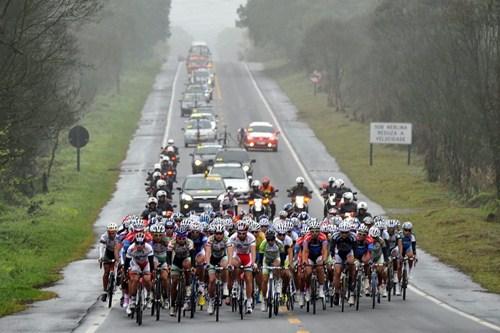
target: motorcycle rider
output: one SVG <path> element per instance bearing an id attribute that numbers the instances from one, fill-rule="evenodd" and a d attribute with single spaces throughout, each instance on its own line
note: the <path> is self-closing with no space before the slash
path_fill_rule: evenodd
<path id="1" fill-rule="evenodd" d="M 263 177 L 262 182 L 262 184 L 259 189 L 265 196 L 267 194 L 270 201 L 270 204 L 269 204 L 271 212 L 270 213 L 270 218 L 273 219 L 275 215 L 276 210 L 276 206 L 274 200 L 273 200 L 275 196 L 276 190 L 270 183 L 270 178 L 266 176 L 267 177 Z"/>
<path id="2" fill-rule="evenodd" d="M 357 206 L 355 202 L 354 201 L 354 196 L 352 192 L 345 192 L 342 197 L 342 205 L 340 209 L 340 212 L 343 216 L 347 213 L 356 213 L 357 211 Z"/>
<path id="3" fill-rule="evenodd" d="M 174 209 L 170 201 L 168 197 L 167 199 L 167 192 L 163 190 L 159 190 L 156 195 L 158 201 L 157 208 L 162 212 L 168 211 L 172 211 L 172 213 Z"/>
<path id="4" fill-rule="evenodd" d="M 304 183 L 305 183 L 305 181 L 303 177 L 300 176 L 296 178 L 296 185 L 289 189 L 290 197 L 294 198 L 295 196 L 300 195 L 311 198 L 310 192 L 308 188 Z"/>
<path id="5" fill-rule="evenodd" d="M 163 150 L 165 153 L 166 155 L 168 147 L 173 147 L 175 154 L 177 155 L 179 154 L 179 150 L 177 146 L 175 146 L 175 144 L 174 139 L 170 138 L 169 138 L 167 142 L 167 146 L 163 148 Z"/>
<path id="6" fill-rule="evenodd" d="M 253 180 L 251 184 L 251 189 L 249 193 L 249 200 L 252 200 L 258 198 L 263 198 L 264 196 L 263 192 L 260 190 L 261 184 L 259 180 Z"/>
<path id="7" fill-rule="evenodd" d="M 158 207 L 158 199 L 154 197 L 150 197 L 147 201 L 146 209 L 142 212 L 141 217 L 143 220 L 148 218 L 151 213 L 155 213 L 161 216 L 162 212 Z"/>
<path id="8" fill-rule="evenodd" d="M 361 221 L 363 221 L 365 217 L 372 217 L 372 215 L 367 211 L 368 209 L 368 205 L 366 202 L 362 201 L 357 204 L 357 213 L 356 217 Z"/>
<path id="9" fill-rule="evenodd" d="M 328 183 L 327 185 L 323 187 L 322 197 L 324 198 L 324 216 L 325 218 L 328 214 L 328 210 L 333 207 L 330 207 L 327 205 L 329 196 L 334 195 L 336 196 L 336 191 L 337 189 L 335 185 L 335 178 L 331 176 L 331 177 L 328 178 Z"/>

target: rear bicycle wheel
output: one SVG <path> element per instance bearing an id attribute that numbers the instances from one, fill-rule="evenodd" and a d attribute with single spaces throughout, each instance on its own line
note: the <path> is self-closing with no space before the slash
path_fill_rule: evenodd
<path id="1" fill-rule="evenodd" d="M 311 280 L 311 299 L 313 311 L 313 314 L 316 314 L 316 306 L 317 288 L 317 282 L 316 278 L 312 279 Z"/>
<path id="2" fill-rule="evenodd" d="M 214 302 L 216 318 L 216 322 L 220 321 L 219 320 L 219 311 L 220 305 L 222 302 L 221 294 L 222 296 L 221 289 L 221 284 L 219 280 L 217 280 L 216 285 L 215 296 L 215 300 L 211 300 Z"/>
<path id="3" fill-rule="evenodd" d="M 152 308 L 156 307 L 156 321 L 159 321 L 160 318 L 161 302 L 163 290 L 162 286 L 161 279 L 160 277 L 157 277 L 157 282 L 155 300 L 155 306 Z"/>
<path id="4" fill-rule="evenodd" d="M 267 300 L 267 304 L 266 304 L 268 308 L 268 318 L 270 318 L 272 317 L 273 309 L 273 297 L 274 293 L 273 286 L 273 280 L 271 277 L 268 282 L 268 287 Z"/>
<path id="5" fill-rule="evenodd" d="M 406 291 L 408 283 L 407 272 L 406 266 L 403 270 L 402 279 L 402 293 L 403 299 L 405 302 L 406 298 Z"/>
<path id="6" fill-rule="evenodd" d="M 279 299 L 280 297 L 278 293 L 274 293 L 273 310 L 275 316 L 277 316 L 279 312 L 280 299 Z"/>
<path id="7" fill-rule="evenodd" d="M 177 297 L 176 301 L 177 321 L 180 322 L 181 318 L 182 310 L 184 302 L 184 288 L 185 290 L 184 282 L 184 278 L 180 278 L 178 284 Z M 182 271 L 181 274 L 183 274 Z"/>
<path id="8" fill-rule="evenodd" d="M 112 300 L 114 292 L 115 284 L 115 276 L 113 270 L 109 275 L 109 279 L 107 291 L 108 304 L 108 308 L 111 308 L 112 304 Z"/>
<path id="9" fill-rule="evenodd" d="M 341 308 L 341 312 L 344 312 L 345 308 L 345 303 L 346 287 L 347 281 L 346 283 L 346 278 L 345 274 L 342 274 L 341 286 L 340 291 L 340 298 Z"/>
<path id="10" fill-rule="evenodd" d="M 244 300 L 244 295 L 243 288 L 244 290 L 244 285 L 240 280 L 239 290 L 239 296 L 238 303 L 239 311 L 241 319 L 242 320 L 243 320 L 244 314 L 243 306 Z"/>
<path id="11" fill-rule="evenodd" d="M 142 325 L 143 305 L 143 298 L 142 300 L 143 294 L 143 289 L 142 285 L 140 285 L 138 291 L 137 301 L 136 306 L 136 323 L 140 326 Z"/>
<path id="12" fill-rule="evenodd" d="M 394 274 L 392 264 L 393 266 L 392 262 L 389 262 L 388 268 L 387 271 L 387 286 L 386 286 L 388 302 L 391 302 L 392 292 L 393 287 L 394 283 Z"/>
<path id="13" fill-rule="evenodd" d="M 376 273 L 372 272 L 371 277 L 371 291 L 372 305 L 372 309 L 376 308 L 375 307 L 376 302 L 377 284 L 376 277 Z"/>
<path id="14" fill-rule="evenodd" d="M 355 294 L 356 300 L 356 311 L 359 311 L 359 305 L 361 293 L 361 289 L 362 279 L 361 275 L 358 271 L 356 283 L 356 292 L 355 290 L 356 296 Z"/>

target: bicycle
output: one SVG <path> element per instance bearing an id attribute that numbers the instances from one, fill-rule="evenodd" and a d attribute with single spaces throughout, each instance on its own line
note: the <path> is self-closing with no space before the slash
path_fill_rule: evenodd
<path id="1" fill-rule="evenodd" d="M 308 265 L 304 265 L 304 267 L 308 267 L 306 266 L 312 267 L 311 277 L 311 281 L 309 286 L 311 295 L 309 301 L 307 301 L 306 308 L 307 312 L 311 311 L 310 310 L 310 305 L 312 306 L 313 314 L 316 314 L 316 301 L 318 293 L 319 284 L 316 269 L 319 266 L 325 266 L 316 264 L 311 265 L 307 264 Z M 326 306 L 325 299 L 321 297 L 323 310 L 326 310 Z"/>
<path id="2" fill-rule="evenodd" d="M 359 305 L 361 294 L 363 278 L 364 278 L 364 269 L 361 263 L 357 260 L 355 262 L 355 272 L 356 270 L 355 281 L 356 284 L 355 289 L 355 294 L 356 302 L 355 300 L 356 311 L 359 311 Z"/>
<path id="3" fill-rule="evenodd" d="M 349 279 L 349 275 L 347 270 L 349 265 L 343 264 L 343 266 L 340 279 L 341 279 L 340 294 L 339 299 L 340 297 L 341 308 L 341 312 L 344 312 L 345 308 L 345 300 L 349 298 L 350 296 Z"/>
<path id="4" fill-rule="evenodd" d="M 394 258 L 390 255 L 388 260 L 387 267 L 387 283 L 386 287 L 387 293 L 388 302 L 391 302 L 392 294 L 396 292 L 395 288 L 394 275 Z"/>
<path id="5" fill-rule="evenodd" d="M 154 284 L 154 298 L 153 303 L 151 309 L 151 316 L 154 316 L 156 313 L 156 321 L 159 321 L 160 317 L 160 312 L 162 300 L 162 295 L 163 291 L 161 277 L 161 268 L 158 266 L 156 269 Z"/>
<path id="6" fill-rule="evenodd" d="M 288 311 L 293 311 L 294 309 L 295 298 L 296 290 L 295 283 L 293 277 L 291 277 L 287 288 L 284 294 L 286 307 Z"/>
<path id="7" fill-rule="evenodd" d="M 214 269 L 216 274 L 215 288 L 215 292 L 214 309 L 216 316 L 216 322 L 220 321 L 219 320 L 220 308 L 222 306 L 223 290 L 223 283 L 221 277 L 221 273 L 226 269 L 217 265 Z"/>
<path id="8" fill-rule="evenodd" d="M 415 259 L 413 258 L 408 258 L 406 255 L 403 260 L 402 278 L 401 285 L 403 299 L 405 302 L 406 298 L 406 291 L 409 283 L 408 274 L 408 261 L 412 261 Z"/>
<path id="9" fill-rule="evenodd" d="M 276 285 L 274 277 L 274 270 L 278 270 L 283 269 L 280 267 L 270 266 L 266 268 L 269 270 L 269 274 L 267 298 L 268 315 L 270 319 L 274 313 L 275 316 L 277 316 L 279 311 L 280 297 L 280 292 L 276 290 Z"/>
<path id="10" fill-rule="evenodd" d="M 108 274 L 108 283 L 106 289 L 107 296 L 108 302 L 108 308 L 111 308 L 112 304 L 112 300 L 116 283 L 114 267 L 115 260 L 114 259 L 105 263 L 107 264 L 113 264 L 113 270 L 111 270 Z M 100 268 L 102 268 L 104 262 L 100 262 Z"/>
<path id="11" fill-rule="evenodd" d="M 175 302 L 175 308 L 177 316 L 177 321 L 181 323 L 181 315 L 183 312 L 184 303 L 185 297 L 185 281 L 184 270 L 180 270 L 179 278 L 177 282 L 177 292 Z"/>
<path id="12" fill-rule="evenodd" d="M 145 306 L 146 308 L 146 304 L 144 301 L 146 292 L 144 286 L 144 273 L 140 271 L 139 276 L 139 281 L 136 294 L 135 303 L 135 308 L 133 312 L 131 314 L 131 319 L 135 319 L 134 318 L 135 315 L 136 323 L 140 326 L 142 325 L 143 313 Z"/>
<path id="13" fill-rule="evenodd" d="M 243 308 L 244 298 L 245 283 L 244 268 L 246 268 L 242 265 L 240 265 L 239 270 L 240 268 L 240 273 L 237 280 L 238 280 L 236 284 L 236 289 L 234 285 L 233 287 L 232 296 L 231 302 L 232 306 L 232 312 L 238 311 L 242 320 L 243 320 L 244 314 Z"/>
<path id="14" fill-rule="evenodd" d="M 374 263 L 372 263 L 371 266 L 371 272 L 370 285 L 371 291 L 372 305 L 372 309 L 375 308 L 375 304 L 378 303 L 380 304 L 380 298 L 381 296 L 378 289 L 378 282 L 379 282 L 378 278 L 377 267 L 382 266 L 382 265 Z"/>

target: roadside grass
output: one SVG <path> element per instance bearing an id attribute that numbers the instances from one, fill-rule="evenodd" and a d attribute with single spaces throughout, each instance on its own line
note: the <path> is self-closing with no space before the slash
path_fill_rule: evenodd
<path id="1" fill-rule="evenodd" d="M 281 66 L 275 63 L 273 67 L 268 66 L 267 74 L 277 81 L 299 111 L 299 117 L 310 125 L 317 136 L 325 145 L 330 154 L 334 156 L 342 169 L 356 186 L 366 195 L 383 206 L 388 215 L 413 222 L 417 238 L 418 245 L 444 262 L 455 267 L 471 276 L 473 280 L 492 292 L 500 293 L 500 248 L 497 243 L 500 238 L 500 223 L 486 222 L 487 210 L 480 208 L 470 208 L 455 200 L 450 192 L 441 184 L 427 182 L 421 157 L 413 153 L 411 166 L 407 166 L 407 151 L 374 144 L 374 165 L 369 167 L 369 125 L 349 120 L 346 115 L 326 106 L 326 98 L 324 94 L 313 95 L 311 83 L 303 72 L 298 72 L 287 66 Z"/>
<path id="2" fill-rule="evenodd" d="M 9 208 L 0 213 L 0 225 L 2 230 L 0 237 L 0 317 L 25 309 L 28 303 L 55 297 L 54 293 L 43 291 L 37 288 L 49 285 L 60 278 L 60 270 L 70 262 L 83 257 L 94 241 L 93 225 L 102 207 L 110 198 L 119 175 L 119 165 L 125 157 L 129 142 L 137 126 L 142 108 L 152 86 L 154 78 L 160 67 L 159 62 L 150 62 L 126 73 L 122 79 L 121 94 L 107 93 L 97 97 L 89 112 L 81 122 L 90 132 L 90 143 L 81 150 L 81 173 L 76 172 L 76 150 L 68 144 L 67 132 L 61 135 L 61 144 L 56 157 L 56 161 L 49 185 L 50 192 L 45 195 L 38 195 L 31 200 L 40 204 L 39 209 L 31 215 L 27 214 L 27 208 Z"/>

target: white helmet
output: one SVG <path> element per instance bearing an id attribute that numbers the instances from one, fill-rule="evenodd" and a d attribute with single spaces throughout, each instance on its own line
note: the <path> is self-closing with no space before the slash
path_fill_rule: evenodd
<path id="1" fill-rule="evenodd" d="M 252 187 L 259 187 L 261 184 L 259 180 L 253 180 L 251 184 Z"/>
<path id="2" fill-rule="evenodd" d="M 338 230 L 341 232 L 349 232 L 351 228 L 351 226 L 349 222 L 348 221 L 344 221 L 338 226 Z"/>
<path id="3" fill-rule="evenodd" d="M 161 179 L 159 179 L 156 183 L 156 187 L 159 188 L 163 186 L 166 186 L 167 184 L 165 180 Z"/>
<path id="4" fill-rule="evenodd" d="M 342 185 L 342 180 L 340 179 L 336 179 L 334 183 L 334 186 L 337 187 L 341 187 Z"/>
<path id="5" fill-rule="evenodd" d="M 335 177 L 331 176 L 328 178 L 328 183 L 332 183 L 335 182 Z"/>
<path id="6" fill-rule="evenodd" d="M 157 190 L 156 196 L 158 199 L 162 196 L 167 196 L 167 192 L 163 190 L 159 190 L 158 192 Z"/>
<path id="7" fill-rule="evenodd" d="M 168 152 L 173 152 L 171 153 L 175 152 L 175 150 L 173 146 L 168 146 L 166 150 Z"/>
<path id="8" fill-rule="evenodd" d="M 380 233 L 381 235 L 380 229 L 374 226 L 369 229 L 369 235 L 374 238 L 376 238 L 380 237 Z"/>
<path id="9" fill-rule="evenodd" d="M 357 209 L 359 210 L 362 209 L 367 210 L 368 206 L 367 203 L 362 201 L 363 202 L 359 202 L 357 205 Z"/>
<path id="10" fill-rule="evenodd" d="M 344 200 L 347 200 L 352 201 L 354 197 L 352 192 L 345 192 L 343 195 Z"/>
<path id="11" fill-rule="evenodd" d="M 296 183 L 299 184 L 304 184 L 305 181 L 303 177 L 300 176 L 296 178 Z"/>
<path id="12" fill-rule="evenodd" d="M 152 178 L 157 178 L 161 177 L 161 173 L 159 171 L 155 171 L 157 172 L 154 172 L 152 176 L 154 177 Z"/>
<path id="13" fill-rule="evenodd" d="M 148 197 L 147 203 L 148 205 L 152 203 L 158 204 L 158 200 L 154 197 L 150 197 L 149 199 Z"/>
<path id="14" fill-rule="evenodd" d="M 155 163 L 154 166 L 154 170 L 161 169 L 161 164 L 159 163 Z"/>
<path id="15" fill-rule="evenodd" d="M 174 143 L 174 139 L 170 138 L 169 140 L 168 138 L 167 144 L 169 145 L 173 145 Z"/>

